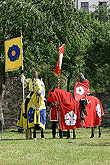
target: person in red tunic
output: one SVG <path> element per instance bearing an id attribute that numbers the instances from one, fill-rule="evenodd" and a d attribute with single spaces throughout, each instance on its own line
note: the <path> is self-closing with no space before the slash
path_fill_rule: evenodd
<path id="1" fill-rule="evenodd" d="M 78 78 L 79 82 L 85 85 L 85 87 L 86 85 L 88 89 L 86 95 L 89 95 L 90 93 L 90 84 L 89 80 L 88 80 L 84 77 L 83 73 L 78 73 Z M 85 119 L 86 109 L 85 102 L 86 104 L 86 100 L 87 99 L 84 98 L 80 99 L 81 112 L 85 112 L 83 113 L 81 113 L 81 119 L 84 120 Z"/>

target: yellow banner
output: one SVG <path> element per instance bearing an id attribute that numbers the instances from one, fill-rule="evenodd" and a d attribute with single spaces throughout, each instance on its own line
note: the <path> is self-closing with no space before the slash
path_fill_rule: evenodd
<path id="1" fill-rule="evenodd" d="M 17 69 L 21 67 L 22 65 L 23 56 L 22 53 L 22 38 L 20 37 L 16 38 L 14 38 L 10 40 L 5 41 L 4 46 L 5 44 L 5 72 L 10 71 L 16 70 Z"/>

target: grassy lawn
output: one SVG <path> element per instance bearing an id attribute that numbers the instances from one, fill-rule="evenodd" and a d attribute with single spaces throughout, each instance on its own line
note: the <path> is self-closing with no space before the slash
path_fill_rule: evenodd
<path id="1" fill-rule="evenodd" d="M 37 131 L 37 140 L 31 139 L 26 140 L 25 137 L 25 133 L 18 133 L 17 130 L 6 130 L 3 134 L 2 140 L 0 140 L 0 165 L 46 165 L 50 164 L 55 165 L 53 164 L 64 165 L 97 165 L 110 165 L 110 129 L 108 128 L 102 128 L 102 137 L 98 139 L 98 129 L 95 130 L 95 137 L 92 139 L 90 139 L 90 134 L 91 130 L 88 128 L 89 129 L 83 128 L 76 130 L 76 140 L 72 139 L 72 130 L 71 133 L 71 138 L 69 139 L 64 138 L 60 140 L 58 136 L 56 136 L 56 139 L 52 139 L 51 130 L 45 130 L 45 138 L 43 141 L 40 137 L 40 133 L 41 132 Z"/>

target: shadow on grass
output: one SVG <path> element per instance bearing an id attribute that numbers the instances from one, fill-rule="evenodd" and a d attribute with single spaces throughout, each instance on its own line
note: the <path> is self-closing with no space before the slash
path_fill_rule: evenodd
<path id="1" fill-rule="evenodd" d="M 3 141 L 34 141 L 32 142 L 37 141 L 45 141 L 45 142 L 49 140 L 55 141 L 59 140 L 57 141 L 63 141 L 71 145 L 84 146 L 89 146 L 87 147 L 94 146 L 99 147 L 108 146 L 106 147 L 110 146 L 110 142 L 103 142 L 103 143 L 95 141 L 90 140 L 89 142 L 83 142 L 86 140 L 81 138 L 74 139 L 70 138 L 71 139 L 61 138 L 53 138 L 55 139 L 49 138 L 44 138 L 44 140 L 40 139 L 42 138 L 37 138 L 37 140 L 35 140 L 32 138 L 33 139 L 29 139 L 17 138 L 19 139 L 15 138 L 17 139 L 11 138 L 2 138 L 1 140 L 0 138 L 0 142 Z M 83 141 L 78 141 L 80 140 L 85 140 Z"/>
<path id="2" fill-rule="evenodd" d="M 17 141 L 20 140 L 21 141 L 21 140 L 28 140 L 28 139 L 11 139 L 11 138 L 9 139 L 9 138 L 2 138 L 2 139 L 0 139 L 0 141 Z M 29 140 L 30 140 L 30 139 Z"/>
<path id="3" fill-rule="evenodd" d="M 23 133 L 21 133 L 15 130 L 11 130 L 9 131 L 4 131 L 4 133 L 8 133 L 11 132 L 21 134 L 25 134 L 25 130 Z M 44 131 L 45 134 L 49 134 L 53 132 L 51 131 L 47 131 L 49 132 L 45 131 L 47 132 Z M 40 134 L 41 133 L 40 130 L 36 130 L 36 133 Z M 33 134 L 33 131 L 32 132 Z M 37 131 L 38 131 L 38 132 L 37 133 Z M 0 131 L 0 133 L 1 133 L 1 132 Z"/>
<path id="4" fill-rule="evenodd" d="M 16 140 L 14 141 L 22 140 L 31 141 L 31 140 L 35 141 L 34 138 L 30 139 L 20 138 L 7 138 L 9 137 L 0 139 L 0 141 L 12 141 Z M 63 138 L 53 138 L 55 139 L 48 137 L 43 139 L 39 138 L 35 139 L 38 140 L 67 140 L 69 139 Z"/>
<path id="5" fill-rule="evenodd" d="M 99 142 L 95 143 L 82 143 L 78 145 L 81 146 L 94 146 L 99 147 L 106 146 L 110 146 L 110 142 L 98 143 Z"/>

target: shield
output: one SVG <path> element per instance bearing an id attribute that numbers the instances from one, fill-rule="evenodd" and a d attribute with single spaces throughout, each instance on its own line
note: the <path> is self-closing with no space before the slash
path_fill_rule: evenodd
<path id="1" fill-rule="evenodd" d="M 78 81 L 75 85 L 74 92 L 74 96 L 76 101 L 79 101 L 81 99 L 85 99 L 88 88 L 88 87 L 83 84 L 79 82 Z"/>

